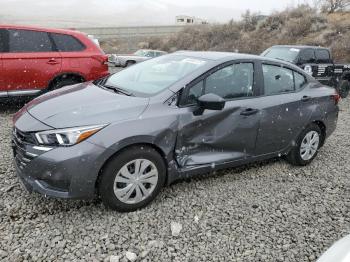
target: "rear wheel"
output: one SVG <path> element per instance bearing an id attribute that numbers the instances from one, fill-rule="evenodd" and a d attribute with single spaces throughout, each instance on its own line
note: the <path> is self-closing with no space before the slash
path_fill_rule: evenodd
<path id="1" fill-rule="evenodd" d="M 144 207 L 150 203 L 159 193 L 165 182 L 166 174 L 166 168 L 163 160 L 159 153 L 151 147 L 139 146 L 134 146 L 122 152 L 114 157 L 103 170 L 99 183 L 98 190 L 103 203 L 108 207 L 121 212 L 130 212 Z"/>
<path id="2" fill-rule="evenodd" d="M 55 90 L 61 88 L 65 86 L 73 85 L 82 82 L 77 79 L 73 78 L 65 78 L 67 79 L 62 79 L 55 81 L 55 83 L 51 86 L 50 91 Z"/>
<path id="3" fill-rule="evenodd" d="M 318 125 L 312 124 L 305 128 L 299 136 L 296 142 L 296 144 L 292 149 L 287 156 L 287 161 L 294 165 L 301 166 L 307 165 L 312 162 L 312 160 L 316 157 L 322 141 L 322 134 L 321 130 Z"/>
<path id="4" fill-rule="evenodd" d="M 338 92 L 341 98 L 345 98 L 349 95 L 350 89 L 350 84 L 348 80 L 342 80 L 339 84 L 338 88 Z"/>

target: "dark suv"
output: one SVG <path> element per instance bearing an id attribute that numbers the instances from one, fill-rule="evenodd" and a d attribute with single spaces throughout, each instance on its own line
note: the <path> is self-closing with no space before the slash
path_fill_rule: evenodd
<path id="1" fill-rule="evenodd" d="M 5 98 L 17 96 L 27 96 L 40 94 L 43 91 L 50 91 L 64 86 L 97 79 L 108 75 L 107 57 L 101 49 L 85 34 L 77 31 L 69 30 L 49 29 L 33 27 L 21 26 L 0 25 L 0 98 Z"/>
<path id="2" fill-rule="evenodd" d="M 322 47 L 311 46 L 277 45 L 279 46 L 274 46 L 264 51 L 261 55 L 266 57 L 278 59 L 286 61 L 295 64 L 305 70 L 308 74 L 313 76 L 317 80 L 322 83 L 336 88 L 342 98 L 344 98 L 348 96 L 350 88 L 350 64 L 335 64 L 333 60 L 329 49 Z"/>

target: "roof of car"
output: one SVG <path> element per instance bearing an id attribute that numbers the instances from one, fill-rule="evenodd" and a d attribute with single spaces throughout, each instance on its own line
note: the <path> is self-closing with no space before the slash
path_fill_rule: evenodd
<path id="1" fill-rule="evenodd" d="M 55 33 L 74 34 L 84 34 L 84 33 L 71 29 L 64 29 L 48 28 L 36 26 L 22 25 L 4 24 L 0 24 L 0 28 L 5 29 L 19 29 L 30 30 L 45 31 Z"/>
<path id="2" fill-rule="evenodd" d="M 302 70 L 294 64 L 289 62 L 277 59 L 256 55 L 246 54 L 242 53 L 224 52 L 202 51 L 178 51 L 174 53 L 177 54 L 183 54 L 189 57 L 209 60 L 216 61 L 227 62 L 233 60 L 245 60 L 243 59 L 252 60 L 259 60 L 267 62 L 272 62 L 272 63 L 288 65 L 289 67 L 293 68 L 298 71 Z"/>
<path id="3" fill-rule="evenodd" d="M 235 59 L 250 59 L 248 58 L 255 59 L 261 59 L 263 58 L 259 56 L 246 54 L 229 52 L 224 52 L 204 51 L 177 51 L 176 54 L 184 54 L 188 56 L 196 58 L 200 58 L 210 60 L 221 60 L 226 58 Z"/>
<path id="4" fill-rule="evenodd" d="M 179 51 L 175 53 L 178 54 L 183 54 L 187 56 L 195 58 L 199 58 L 209 60 L 214 60 L 212 61 L 219 60 L 237 60 L 244 59 L 261 60 L 275 62 L 280 63 L 291 64 L 287 62 L 275 59 L 254 55 L 241 53 L 225 52 L 202 51 Z"/>
<path id="5" fill-rule="evenodd" d="M 281 47 L 290 48 L 305 49 L 309 48 L 318 49 L 329 49 L 324 47 L 319 46 L 303 45 L 276 45 L 271 47 Z"/>

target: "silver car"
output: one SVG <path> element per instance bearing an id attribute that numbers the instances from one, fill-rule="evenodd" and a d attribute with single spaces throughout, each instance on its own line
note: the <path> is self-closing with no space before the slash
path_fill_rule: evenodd
<path id="1" fill-rule="evenodd" d="M 50 92 L 35 99 L 24 107 L 15 116 L 12 142 L 17 174 L 29 190 L 55 197 L 68 198 L 92 198 L 99 195 L 106 206 L 121 211 L 131 211 L 145 206 L 157 196 L 163 186 L 191 176 L 271 158 L 283 156 L 293 165 L 307 165 L 315 158 L 320 148 L 336 128 L 339 96 L 334 89 L 321 84 L 294 65 L 263 57 L 229 53 L 203 52 L 180 52 L 163 56 L 138 64 L 108 77 L 92 82 L 83 83 Z"/>
<path id="2" fill-rule="evenodd" d="M 113 63 L 115 66 L 120 67 L 127 67 L 137 63 L 145 61 L 159 56 L 167 54 L 166 52 L 158 50 L 155 50 L 141 49 L 132 54 L 128 54 L 122 55 L 114 54 L 110 55 L 110 57 L 109 62 Z"/>

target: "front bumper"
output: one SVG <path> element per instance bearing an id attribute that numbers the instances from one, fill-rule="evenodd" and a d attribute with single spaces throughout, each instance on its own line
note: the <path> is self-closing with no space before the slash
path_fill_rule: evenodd
<path id="1" fill-rule="evenodd" d="M 71 147 L 62 147 L 54 148 L 49 151 L 39 151 L 38 147 L 26 144 L 20 144 L 17 139 L 13 137 L 12 145 L 13 145 L 16 173 L 28 191 L 33 191 L 48 196 L 60 198 L 89 199 L 95 197 L 95 185 L 99 172 L 104 160 L 100 159 L 105 149 L 101 147 L 85 141 Z"/>

